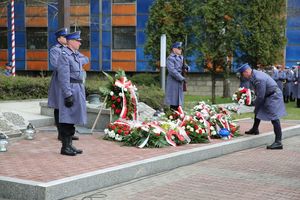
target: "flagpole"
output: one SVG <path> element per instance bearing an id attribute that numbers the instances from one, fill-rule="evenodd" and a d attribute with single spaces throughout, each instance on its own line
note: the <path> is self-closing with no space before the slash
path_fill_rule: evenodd
<path id="1" fill-rule="evenodd" d="M 14 17 L 14 0 L 11 0 L 11 25 L 12 39 L 11 37 L 12 41 L 12 76 L 15 76 L 15 32 Z"/>

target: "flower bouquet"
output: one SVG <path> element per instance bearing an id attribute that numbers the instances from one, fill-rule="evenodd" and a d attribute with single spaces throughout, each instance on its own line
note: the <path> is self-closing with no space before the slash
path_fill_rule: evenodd
<path id="1" fill-rule="evenodd" d="M 104 130 L 105 135 L 103 139 L 110 140 L 122 141 L 124 137 L 130 134 L 131 128 L 130 124 L 123 122 L 119 120 L 118 120 L 114 122 L 109 124 L 108 126 L 109 127 Z"/>
<path id="2" fill-rule="evenodd" d="M 255 98 L 255 94 L 254 91 L 247 88 L 242 87 L 244 88 L 239 88 L 238 91 L 235 92 L 232 97 L 232 100 L 237 103 L 241 105 L 245 105 L 249 106 L 253 105 L 253 102 Z"/>
<path id="3" fill-rule="evenodd" d="M 138 100 L 136 94 L 137 88 L 133 85 L 132 85 L 131 81 L 127 79 L 124 71 L 119 71 L 115 74 L 115 78 L 111 77 L 108 73 L 102 72 L 105 74 L 109 81 L 109 83 L 106 88 L 100 88 L 100 92 L 106 96 L 107 96 L 106 103 L 106 107 L 110 107 L 112 110 L 114 115 L 118 118 L 130 120 L 137 120 L 137 110 Z"/>
<path id="4" fill-rule="evenodd" d="M 184 129 L 186 133 L 191 140 L 191 143 L 205 143 L 209 141 L 208 137 L 208 133 L 206 132 L 206 128 L 203 123 L 200 123 L 192 117 L 191 116 L 187 116 L 180 126 Z"/>

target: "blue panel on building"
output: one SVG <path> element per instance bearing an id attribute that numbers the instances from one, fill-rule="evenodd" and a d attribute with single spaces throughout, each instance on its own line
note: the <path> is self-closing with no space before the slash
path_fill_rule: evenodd
<path id="1" fill-rule="evenodd" d="M 149 10 L 154 1 L 155 0 L 138 0 L 136 1 L 137 7 L 137 13 L 149 13 Z"/>
<path id="2" fill-rule="evenodd" d="M 24 31 L 16 31 L 15 36 L 15 41 L 17 45 L 15 46 L 21 47 L 25 47 L 26 43 L 25 45 L 26 38 L 25 33 Z"/>
<path id="3" fill-rule="evenodd" d="M 100 40 L 99 39 L 99 32 L 93 31 L 91 33 L 91 43 L 90 41 L 91 47 L 99 47 Z"/>
<path id="4" fill-rule="evenodd" d="M 16 60 L 15 64 L 16 66 L 16 70 L 25 70 L 25 61 L 23 60 Z"/>
<path id="5" fill-rule="evenodd" d="M 96 61 L 92 61 L 90 64 L 91 67 L 89 71 L 99 71 L 100 67 L 99 68 L 99 63 L 96 59 Z"/>
<path id="6" fill-rule="evenodd" d="M 111 46 L 111 32 L 103 31 L 102 34 L 102 42 L 103 46 Z"/>
<path id="7" fill-rule="evenodd" d="M 111 31 L 111 17 L 109 16 L 103 16 L 102 23 L 102 30 L 105 31 Z"/>
<path id="8" fill-rule="evenodd" d="M 287 26 L 290 27 L 300 27 L 300 16 L 293 16 L 295 17 L 288 16 L 287 19 Z"/>
<path id="9" fill-rule="evenodd" d="M 110 60 L 111 58 L 111 49 L 106 47 L 103 47 L 102 50 L 102 59 L 105 60 Z"/>
<path id="10" fill-rule="evenodd" d="M 296 66 L 297 64 L 296 63 L 300 61 L 300 58 L 299 60 L 291 61 L 287 61 L 285 65 L 288 66 L 293 67 L 291 66 Z"/>
<path id="11" fill-rule="evenodd" d="M 90 9 L 90 11 L 92 15 L 94 14 L 98 14 L 99 12 L 99 0 L 90 0 L 90 6 L 91 4 Z"/>
<path id="12" fill-rule="evenodd" d="M 146 28 L 146 24 L 148 20 L 149 16 L 147 15 L 138 15 L 137 20 L 137 30 L 141 29 L 145 29 Z"/>
<path id="13" fill-rule="evenodd" d="M 287 46 L 286 51 L 286 60 L 287 62 L 293 60 L 299 60 L 300 56 L 299 57 L 300 53 L 300 46 Z"/>
<path id="14" fill-rule="evenodd" d="M 137 61 L 145 61 L 146 60 L 145 57 L 144 52 L 144 48 L 142 47 L 137 47 L 136 49 Z"/>
<path id="15" fill-rule="evenodd" d="M 90 29 L 90 30 L 95 31 L 99 31 L 99 17 L 97 16 L 91 16 Z"/>
<path id="16" fill-rule="evenodd" d="M 102 0 L 102 13 L 105 15 L 110 15 L 111 13 L 111 1 L 109 0 Z"/>
<path id="17" fill-rule="evenodd" d="M 139 46 L 140 45 L 144 45 L 146 41 L 146 34 L 142 31 L 137 31 L 137 45 Z"/>
<path id="18" fill-rule="evenodd" d="M 91 49 L 91 59 L 92 61 L 99 60 L 99 48 L 95 48 L 97 47 Z"/>
<path id="19" fill-rule="evenodd" d="M 102 70 L 105 71 L 111 71 L 111 66 L 110 61 L 103 61 L 102 64 Z"/>
<path id="20" fill-rule="evenodd" d="M 151 67 L 148 62 L 136 62 L 136 71 L 143 72 L 143 71 L 148 72 L 152 72 L 154 71 L 154 67 Z"/>
<path id="21" fill-rule="evenodd" d="M 24 2 L 20 1 L 15 1 L 14 5 L 15 17 L 16 18 L 24 18 L 24 14 L 25 10 L 24 12 L 25 9 L 24 4 L 25 6 Z"/>
<path id="22" fill-rule="evenodd" d="M 287 30 L 288 45 L 289 44 L 300 44 L 300 29 L 298 30 Z"/>
<path id="23" fill-rule="evenodd" d="M 298 0 L 290 0 L 286 1 L 288 2 L 288 8 L 300 8 L 300 1 Z"/>

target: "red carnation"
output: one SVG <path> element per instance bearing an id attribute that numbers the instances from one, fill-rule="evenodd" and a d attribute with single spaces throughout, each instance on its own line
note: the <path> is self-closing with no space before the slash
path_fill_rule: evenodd
<path id="1" fill-rule="evenodd" d="M 121 112 L 121 110 L 120 109 L 116 109 L 115 112 L 116 114 L 120 114 Z"/>
<path id="2" fill-rule="evenodd" d="M 112 104 L 111 107 L 112 108 L 114 109 L 116 107 L 115 104 Z"/>
<path id="3" fill-rule="evenodd" d="M 120 103 L 121 102 L 121 98 L 119 98 L 121 97 L 117 98 L 117 102 Z"/>
<path id="4" fill-rule="evenodd" d="M 119 134 L 123 133 L 122 132 L 122 130 L 120 129 L 116 132 Z"/>
<path id="5" fill-rule="evenodd" d="M 117 127 L 114 125 L 112 125 L 111 128 L 113 130 Z"/>
<path id="6" fill-rule="evenodd" d="M 111 99 L 112 100 L 114 101 L 116 98 L 115 96 L 112 96 Z"/>

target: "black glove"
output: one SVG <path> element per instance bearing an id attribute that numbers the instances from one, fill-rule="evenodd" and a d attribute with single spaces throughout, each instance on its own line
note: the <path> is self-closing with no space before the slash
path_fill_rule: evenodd
<path id="1" fill-rule="evenodd" d="M 66 98 L 65 98 L 64 102 L 66 107 L 72 107 L 73 105 L 73 96 L 72 95 L 70 96 Z"/>

